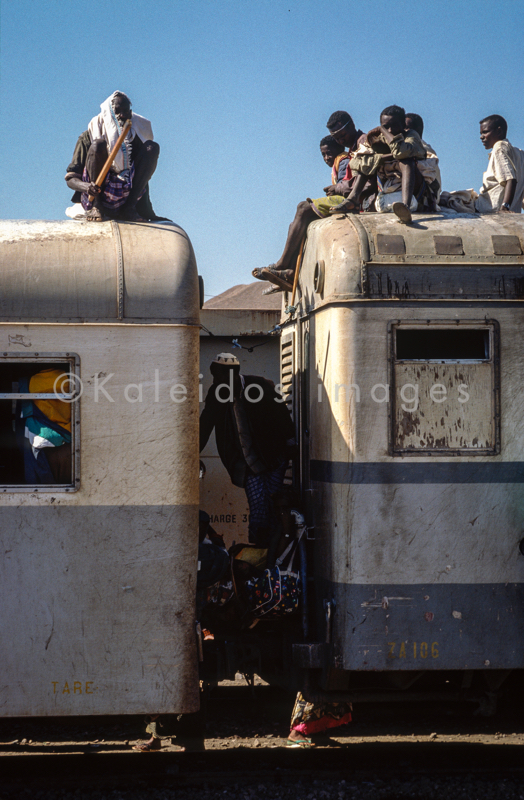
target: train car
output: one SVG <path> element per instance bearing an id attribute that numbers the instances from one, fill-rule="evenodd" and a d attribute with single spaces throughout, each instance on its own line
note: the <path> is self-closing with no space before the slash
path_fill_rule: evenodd
<path id="1" fill-rule="evenodd" d="M 194 612 L 198 538 L 198 406 L 199 288 L 194 254 L 187 234 L 175 224 L 162 224 L 1 221 L 0 226 L 0 532 L 2 559 L 0 586 L 2 661 L 0 684 L 0 714 L 4 716 L 51 716 L 152 713 L 188 713 L 198 710 L 199 691 Z M 67 407 L 63 423 L 46 424 Z M 63 438 L 53 444 L 53 432 Z"/>
<path id="2" fill-rule="evenodd" d="M 524 668 L 524 457 L 524 368 L 521 343 L 524 333 L 524 217 L 511 214 L 478 217 L 448 213 L 415 217 L 413 226 L 401 226 L 393 215 L 375 214 L 339 216 L 310 224 L 294 308 L 285 297 L 281 342 L 282 386 L 297 425 L 303 453 L 295 477 L 307 506 L 311 612 L 310 636 L 294 647 L 295 665 L 306 670 L 311 695 L 321 699 L 376 700 L 427 696 L 464 698 L 466 689 L 488 703 L 508 676 Z"/>

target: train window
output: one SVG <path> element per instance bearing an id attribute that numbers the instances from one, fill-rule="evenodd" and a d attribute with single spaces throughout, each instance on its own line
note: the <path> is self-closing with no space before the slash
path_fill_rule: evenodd
<path id="1" fill-rule="evenodd" d="M 488 360 L 490 339 L 488 329 L 472 329 L 456 327 L 452 329 L 408 329 L 396 328 L 396 359 L 401 360 L 413 360 L 436 361 L 455 360 L 459 361 L 478 360 Z"/>
<path id="2" fill-rule="evenodd" d="M 460 320 L 453 323 L 436 320 L 421 325 L 420 321 L 391 323 L 389 327 L 391 396 L 389 441 L 391 455 L 496 455 L 500 450 L 500 385 L 498 347 L 499 335 L 498 324 L 494 321 L 481 321 Z"/>
<path id="3" fill-rule="evenodd" d="M 73 392 L 75 383 L 74 376 L 78 375 L 79 357 L 68 354 L 4 354 L 0 358 L 0 492 L 18 491 L 74 491 L 79 484 L 78 453 L 78 435 L 79 415 Z"/>

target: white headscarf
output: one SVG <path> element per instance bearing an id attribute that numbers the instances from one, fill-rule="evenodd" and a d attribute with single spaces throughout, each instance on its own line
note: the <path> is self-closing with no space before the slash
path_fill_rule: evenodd
<path id="1" fill-rule="evenodd" d="M 101 138 L 106 140 L 108 147 L 108 153 L 113 148 L 122 130 L 121 126 L 115 114 L 113 106 L 116 95 L 126 95 L 122 92 L 116 91 L 101 104 L 101 112 L 90 121 L 88 128 L 92 141 Z M 143 141 L 153 140 L 152 126 L 149 120 L 132 111 L 132 125 L 112 165 L 112 170 L 118 174 L 130 170 L 130 149 L 128 145 L 136 135 Z"/>

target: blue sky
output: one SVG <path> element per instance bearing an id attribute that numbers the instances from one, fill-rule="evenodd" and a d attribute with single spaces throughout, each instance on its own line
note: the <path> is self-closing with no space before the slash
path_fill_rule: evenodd
<path id="1" fill-rule="evenodd" d="M 319 197 L 331 177 L 319 154 L 319 140 L 328 133 L 324 125 L 332 111 L 346 109 L 364 131 L 376 125 L 382 108 L 395 102 L 425 119 L 425 137 L 440 155 L 444 189 L 479 188 L 488 157 L 478 138 L 480 118 L 496 112 L 508 119 L 510 142 L 524 148 L 522 4 L 519 0 L 442 0 L 438 2 L 373 0 L 367 3 L 339 0 L 322 4 L 315 0 L 141 0 L 82 2 L 75 0 L 4 0 L 1 7 L 1 159 L 3 186 L 0 214 L 4 218 L 63 219 L 71 194 L 62 180 L 77 138 L 106 97 L 118 88 L 131 96 L 134 110 L 150 119 L 162 154 L 150 188 L 155 210 L 182 225 L 191 237 L 208 296 L 251 280 L 251 268 L 272 262 L 279 256 L 297 203 L 308 196 Z"/>

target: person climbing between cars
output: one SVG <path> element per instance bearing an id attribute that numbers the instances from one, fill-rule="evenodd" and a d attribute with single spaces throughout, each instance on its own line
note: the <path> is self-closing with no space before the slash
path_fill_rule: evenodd
<path id="1" fill-rule="evenodd" d="M 240 365 L 238 359 L 230 353 L 219 353 L 210 365 L 213 382 L 206 396 L 204 408 L 200 417 L 200 452 L 204 448 L 213 430 L 220 459 L 227 470 L 233 484 L 245 490 L 249 507 L 249 541 L 263 547 L 268 547 L 271 532 L 278 524 L 271 502 L 271 494 L 282 488 L 288 462 L 296 448 L 294 426 L 289 411 L 282 398 L 275 390 L 273 383 L 264 377 L 240 374 Z"/>

